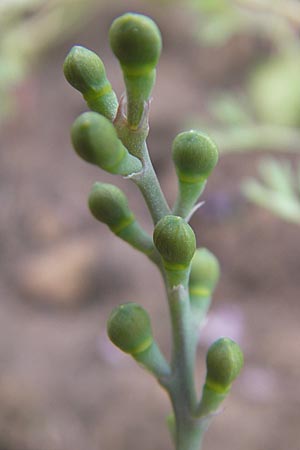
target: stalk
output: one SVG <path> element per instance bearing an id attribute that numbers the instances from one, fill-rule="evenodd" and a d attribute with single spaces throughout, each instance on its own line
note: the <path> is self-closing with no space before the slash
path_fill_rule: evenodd
<path id="1" fill-rule="evenodd" d="M 142 154 L 143 170 L 138 174 L 131 177 L 132 179 L 139 188 L 145 200 L 155 225 L 163 216 L 170 214 L 170 209 L 167 203 L 161 188 L 148 153 L 147 147 L 145 143 L 141 152 Z"/>

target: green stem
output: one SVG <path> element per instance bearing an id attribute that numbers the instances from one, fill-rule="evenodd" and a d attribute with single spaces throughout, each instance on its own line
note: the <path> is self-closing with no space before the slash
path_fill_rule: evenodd
<path id="1" fill-rule="evenodd" d="M 146 202 L 154 223 L 155 224 L 163 217 L 171 213 L 170 209 L 166 201 L 150 159 L 147 148 L 146 144 L 145 142 L 141 152 L 141 158 L 143 165 L 143 170 L 137 174 L 134 174 L 131 178 L 139 188 Z"/>
<path id="2" fill-rule="evenodd" d="M 148 122 L 149 106 L 146 102 L 142 105 L 144 106 L 143 116 L 139 125 L 136 129 L 131 128 L 129 123 L 124 113 L 125 103 L 125 99 L 122 97 L 120 101 L 118 112 L 114 121 L 114 125 L 117 131 L 119 139 L 120 139 L 129 152 L 141 161 L 143 166 L 141 171 L 128 176 L 139 188 L 145 200 L 155 225 L 164 215 L 172 214 L 161 188 L 152 164 L 147 147 L 146 140 L 149 129 Z"/>
<path id="3" fill-rule="evenodd" d="M 219 393 L 213 390 L 205 384 L 203 387 L 202 397 L 196 412 L 196 416 L 201 418 L 207 418 L 209 423 L 209 417 L 212 417 L 212 414 L 216 413 L 216 412 L 221 404 L 227 396 L 230 390 L 230 389 L 225 393 Z"/>
<path id="4" fill-rule="evenodd" d="M 173 339 L 172 366 L 173 374 L 176 381 L 177 387 L 180 391 L 181 401 L 183 402 L 182 406 L 187 412 L 192 413 L 196 404 L 196 395 L 194 383 L 194 355 L 191 351 L 191 346 L 192 338 L 190 325 L 191 321 L 190 306 L 187 288 L 181 285 L 170 288 L 168 295 L 172 326 Z"/>
<path id="5" fill-rule="evenodd" d="M 211 302 L 211 297 L 209 296 L 202 297 L 194 295 L 190 291 L 191 314 L 192 319 L 191 320 L 191 349 L 196 355 L 196 351 L 200 332 L 202 328 L 205 323 L 205 319 Z"/>
<path id="6" fill-rule="evenodd" d="M 182 421 L 178 423 L 177 427 L 176 444 L 176 450 L 201 450 L 201 445 L 203 434 L 203 430 L 198 421 L 192 421 L 186 423 Z"/>
<path id="7" fill-rule="evenodd" d="M 123 240 L 129 243 L 133 247 L 137 249 L 148 256 L 154 252 L 154 248 L 153 241 L 150 235 L 141 227 L 139 223 L 135 220 L 127 226 L 120 231 L 114 233 Z"/>
<path id="8" fill-rule="evenodd" d="M 141 120 L 143 114 L 144 108 L 144 103 L 148 101 L 151 94 L 152 89 L 155 82 L 156 74 L 156 70 L 154 69 L 149 72 L 145 74 L 141 75 L 128 75 L 124 74 L 124 79 L 126 87 L 127 107 L 127 119 L 129 126 L 133 129 L 137 129 Z"/>
<path id="9" fill-rule="evenodd" d="M 197 295 L 197 296 L 190 293 L 191 302 L 192 320 L 193 326 L 197 329 L 201 328 L 202 325 L 205 320 L 207 313 L 211 303 L 211 296 L 206 295 L 201 297 Z"/>
<path id="10" fill-rule="evenodd" d="M 193 338 L 191 325 L 192 321 L 190 303 L 188 291 L 189 269 L 182 271 L 166 271 L 165 275 L 171 319 L 173 340 L 172 359 L 171 367 L 172 369 L 172 374 L 169 392 L 173 406 L 175 416 L 176 426 L 175 440 L 176 444 L 176 450 L 200 450 L 202 431 L 199 420 L 193 417 L 195 413 L 197 405 L 196 391 L 194 382 L 195 348 L 193 344 Z"/>
<path id="11" fill-rule="evenodd" d="M 202 193 L 204 189 L 206 184 L 206 180 L 202 182 L 194 183 L 189 183 L 183 182 L 179 180 L 178 183 L 178 192 L 177 196 L 173 210 L 173 214 L 182 217 L 186 219 L 189 215 L 193 207 Z"/>
<path id="12" fill-rule="evenodd" d="M 143 365 L 149 372 L 153 373 L 163 387 L 168 383 L 168 379 L 170 376 L 170 366 L 161 352 L 156 342 L 153 341 L 152 345 L 147 349 L 143 352 L 133 356 L 137 362 Z"/>

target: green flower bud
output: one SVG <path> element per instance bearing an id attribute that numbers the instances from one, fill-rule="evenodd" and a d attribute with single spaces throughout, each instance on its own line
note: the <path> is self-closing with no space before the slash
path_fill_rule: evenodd
<path id="1" fill-rule="evenodd" d="M 192 261 L 189 284 L 190 290 L 190 294 L 198 296 L 210 296 L 219 278 L 220 270 L 219 263 L 217 259 L 208 249 L 204 248 L 200 248 L 195 251 Z"/>
<path id="2" fill-rule="evenodd" d="M 173 149 L 173 160 L 175 164 L 178 177 L 181 182 L 186 183 L 197 183 L 206 180 L 218 161 L 218 151 L 215 143 L 206 135 L 200 132 L 193 130 L 185 132 L 183 132 L 177 135 L 173 142 L 172 151 Z"/>
<path id="3" fill-rule="evenodd" d="M 112 232 L 135 248 L 149 256 L 149 258 L 153 260 L 153 254 L 154 248 L 152 238 L 141 226 L 136 220 L 133 212 L 129 209 L 127 197 L 125 195 L 120 189 L 113 185 L 104 183 L 97 183 L 94 184 L 90 193 L 88 202 L 90 211 L 96 219 L 108 225 Z"/>
<path id="4" fill-rule="evenodd" d="M 157 26 L 152 19 L 140 14 L 130 13 L 126 13 L 113 21 L 109 33 L 111 47 L 115 55 L 119 60 L 124 74 L 138 76 L 149 72 L 156 67 L 161 51 L 162 45 L 160 32 Z"/>
<path id="5" fill-rule="evenodd" d="M 145 102 L 149 99 L 155 81 L 156 73 L 155 69 L 161 52 L 162 44 L 160 31 L 151 18 L 142 15 L 131 13 L 127 13 L 114 20 L 111 26 L 109 34 L 111 47 L 115 55 L 119 61 L 123 72 L 127 96 L 127 120 L 130 128 L 134 130 L 138 128 L 140 122 L 143 114 Z"/>
<path id="6" fill-rule="evenodd" d="M 111 173 L 126 175 L 142 170 L 142 164 L 138 159 L 131 155 L 118 138 L 115 128 L 109 120 L 103 116 L 95 112 L 87 112 L 80 115 L 75 121 L 71 130 L 71 136 L 73 145 L 79 156 L 88 162 L 94 164 Z"/>
<path id="7" fill-rule="evenodd" d="M 117 234 L 135 221 L 135 216 L 129 208 L 127 198 L 121 190 L 115 186 L 110 184 L 101 183 L 96 183 L 94 184 L 89 197 L 88 203 L 91 212 L 96 219 L 108 225 L 111 230 Z"/>
<path id="8" fill-rule="evenodd" d="M 169 270 L 178 270 L 185 269 L 188 267 L 196 249 L 196 242 L 195 235 L 192 229 L 185 220 L 180 217 L 171 215 L 167 215 L 158 222 L 155 228 L 153 237 L 155 246 L 162 257 L 166 268 Z"/>
<path id="9" fill-rule="evenodd" d="M 221 338 L 212 344 L 207 353 L 206 362 L 207 367 L 206 386 L 213 391 L 220 393 L 226 393 L 230 388 L 232 383 L 239 373 L 243 365 L 243 354 L 239 346 L 232 340 L 228 338 Z"/>
<path id="10" fill-rule="evenodd" d="M 107 328 L 108 336 L 115 345 L 123 351 L 134 356 L 147 350 L 152 345 L 153 341 L 150 319 L 148 314 L 142 307 L 135 303 L 126 303 L 115 308 L 111 314 L 107 324 Z"/>
<path id="11" fill-rule="evenodd" d="M 104 64 L 97 54 L 86 48 L 79 46 L 74 46 L 70 51 L 67 56 L 64 63 L 64 73 L 67 80 L 73 87 L 82 93 L 89 107 L 93 110 L 103 115 L 112 121 L 117 113 L 118 103 L 116 95 L 112 89 L 111 85 L 107 79 Z"/>

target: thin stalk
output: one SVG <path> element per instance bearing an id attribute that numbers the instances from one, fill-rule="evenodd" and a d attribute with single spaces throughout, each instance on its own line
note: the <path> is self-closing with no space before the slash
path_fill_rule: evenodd
<path id="1" fill-rule="evenodd" d="M 130 128 L 137 129 L 141 120 L 144 110 L 144 103 L 147 102 L 151 94 L 152 89 L 155 82 L 156 70 L 151 70 L 149 73 L 141 75 L 124 75 L 124 79 L 126 87 L 127 105 L 127 120 Z"/>
<path id="2" fill-rule="evenodd" d="M 140 122 L 138 128 L 131 128 L 125 114 L 126 100 L 124 96 L 121 97 L 118 110 L 114 123 L 119 138 L 131 154 L 138 158 L 142 162 L 143 168 L 140 172 L 129 175 L 127 178 L 131 179 L 139 188 L 145 200 L 155 225 L 164 215 L 172 214 L 161 188 L 150 158 L 146 142 L 149 129 L 148 121 L 149 109 L 149 102 L 144 102 L 144 111 Z"/>
<path id="3" fill-rule="evenodd" d="M 200 450 L 203 436 L 203 430 L 198 421 L 193 421 L 195 422 L 184 424 L 186 423 L 179 423 L 177 430 L 177 437 L 176 450 Z"/>
<path id="4" fill-rule="evenodd" d="M 167 272 L 165 277 L 172 328 L 172 342 L 173 342 L 171 367 L 172 369 L 172 381 L 170 391 L 170 395 L 174 410 L 176 425 L 175 441 L 176 445 L 176 450 L 199 450 L 202 432 L 199 421 L 193 417 L 196 410 L 197 402 L 196 392 L 194 380 L 195 350 L 191 326 L 192 321 L 188 288 L 189 270 L 180 273 Z M 181 283 L 176 285 L 178 278 L 181 278 Z"/>
<path id="5" fill-rule="evenodd" d="M 186 219 L 189 215 L 191 211 L 204 189 L 206 184 L 206 180 L 198 183 L 187 183 L 180 181 L 178 183 L 178 192 L 177 196 L 173 210 L 173 214 L 180 216 Z"/>
<path id="6" fill-rule="evenodd" d="M 148 349 L 143 352 L 138 354 L 139 355 L 134 355 L 134 357 L 138 363 L 142 364 L 147 370 L 154 374 L 160 384 L 167 389 L 168 383 L 169 378 L 171 374 L 170 372 L 171 370 L 169 365 L 156 342 L 154 340 L 152 344 Z"/>
<path id="7" fill-rule="evenodd" d="M 157 253 L 154 247 L 152 238 L 141 226 L 135 219 L 133 222 L 132 222 L 124 228 L 119 231 L 114 231 L 116 235 L 147 256 L 156 263 L 158 261 L 157 257 Z"/>
<path id="8" fill-rule="evenodd" d="M 168 296 L 171 318 L 173 339 L 172 360 L 172 370 L 177 383 L 178 383 L 185 406 L 188 412 L 192 412 L 195 406 L 196 402 L 195 403 L 196 396 L 194 384 L 194 355 L 190 352 L 191 336 L 191 331 L 190 327 L 191 319 L 189 299 L 187 288 L 181 285 L 173 287 L 169 291 Z"/>
<path id="9" fill-rule="evenodd" d="M 154 223 L 155 224 L 163 217 L 171 213 L 170 209 L 167 203 L 161 188 L 152 164 L 147 148 L 146 143 L 144 143 L 141 153 L 142 157 L 141 158 L 143 165 L 143 169 L 141 172 L 130 177 L 135 183 L 139 188 L 146 202 Z"/>
<path id="10" fill-rule="evenodd" d="M 190 291 L 191 311 L 191 317 L 192 315 L 191 324 L 191 351 L 196 354 L 197 347 L 201 330 L 203 328 L 209 307 L 211 302 L 211 296 L 204 297 L 200 299 L 193 296 Z"/>

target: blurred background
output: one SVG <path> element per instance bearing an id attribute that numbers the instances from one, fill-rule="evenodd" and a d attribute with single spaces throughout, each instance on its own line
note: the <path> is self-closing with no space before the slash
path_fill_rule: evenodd
<path id="1" fill-rule="evenodd" d="M 151 314 L 155 334 L 167 355 L 170 348 L 168 314 L 162 283 L 154 267 L 142 256 L 112 235 L 105 226 L 96 222 L 88 212 L 86 201 L 92 182 L 99 181 L 115 183 L 125 191 L 136 214 L 147 230 L 151 232 L 150 218 L 134 185 L 116 176 L 110 176 L 78 159 L 71 148 L 69 130 L 73 121 L 86 107 L 80 95 L 67 84 L 62 73 L 63 60 L 72 45 L 79 44 L 96 51 L 104 61 L 110 80 L 119 97 L 124 89 L 118 64 L 109 49 L 107 32 L 113 19 L 124 12 L 133 11 L 151 15 L 161 28 L 164 45 L 151 107 L 149 145 L 153 161 L 169 203 L 176 198 L 176 178 L 170 157 L 172 141 L 178 132 L 193 127 L 210 133 L 220 147 L 221 157 L 203 195 L 206 204 L 192 218 L 199 246 L 206 246 L 216 254 L 221 263 L 222 275 L 199 347 L 198 369 L 199 391 L 205 375 L 203 363 L 208 346 L 219 337 L 225 335 L 237 340 L 245 351 L 245 368 L 225 405 L 223 413 L 215 419 L 205 438 L 204 449 L 298 450 L 300 438 L 300 352 L 299 303 L 300 281 L 300 168 L 299 161 L 300 139 L 300 2 L 296 0 L 188 0 L 184 1 L 32 0 L 0 0 L 0 196 L 1 200 L 0 409 L 0 450 L 147 450 L 172 448 L 164 421 L 170 410 L 167 397 L 150 376 L 109 343 L 104 325 L 112 308 L 125 300 L 141 303 Z"/>

